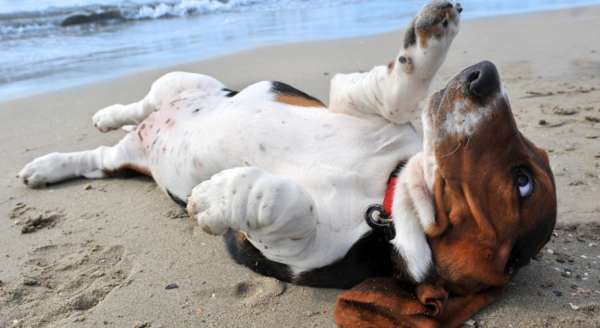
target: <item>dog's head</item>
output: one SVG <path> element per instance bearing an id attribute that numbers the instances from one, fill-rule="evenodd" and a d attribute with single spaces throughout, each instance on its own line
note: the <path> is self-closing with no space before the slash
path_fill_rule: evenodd
<path id="1" fill-rule="evenodd" d="M 445 88 L 433 95 L 423 114 L 424 137 L 425 141 L 424 152 L 432 161 L 428 174 L 432 180 L 436 211 L 436 223 L 427 233 L 438 273 L 450 291 L 460 294 L 475 293 L 492 286 L 501 286 L 507 283 L 513 273 L 528 262 L 548 241 L 555 225 L 557 210 L 555 183 L 546 152 L 536 146 L 520 133 L 515 122 L 508 97 L 504 91 L 496 68 L 491 62 L 483 62 L 466 69 L 449 82 Z"/>

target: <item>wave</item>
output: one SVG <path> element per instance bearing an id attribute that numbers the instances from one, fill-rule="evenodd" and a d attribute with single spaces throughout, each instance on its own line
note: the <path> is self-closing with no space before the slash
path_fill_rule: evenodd
<path id="1" fill-rule="evenodd" d="M 136 4 L 129 2 L 118 5 L 88 5 L 84 6 L 59 8 L 51 7 L 41 11 L 32 11 L 9 13 L 0 13 L 0 40 L 17 36 L 10 34 L 17 34 L 38 33 L 59 28 L 67 28 L 76 26 L 115 23 L 132 21 L 171 18 L 193 16 L 233 10 L 242 7 L 260 3 L 260 0 L 182 0 L 178 1 L 170 1 L 143 3 Z"/>

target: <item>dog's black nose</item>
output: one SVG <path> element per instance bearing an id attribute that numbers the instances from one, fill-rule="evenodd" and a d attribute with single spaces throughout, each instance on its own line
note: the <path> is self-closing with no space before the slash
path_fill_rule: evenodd
<path id="1" fill-rule="evenodd" d="M 462 73 L 465 80 L 466 88 L 468 94 L 481 100 L 483 100 L 495 94 L 500 91 L 500 80 L 498 71 L 494 64 L 488 61 L 485 61 L 468 68 Z"/>

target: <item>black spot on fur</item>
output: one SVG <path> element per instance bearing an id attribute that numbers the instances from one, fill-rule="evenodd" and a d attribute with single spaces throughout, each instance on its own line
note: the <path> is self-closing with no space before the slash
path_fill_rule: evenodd
<path id="1" fill-rule="evenodd" d="M 327 266 L 303 273 L 296 279 L 295 283 L 312 287 L 348 289 L 353 287 L 368 278 L 379 277 L 388 277 L 392 276 L 394 267 L 391 256 L 393 251 L 391 245 L 384 235 L 373 232 L 369 232 L 359 240 L 355 244 L 343 258 Z"/>
<path id="2" fill-rule="evenodd" d="M 415 20 L 413 20 L 405 33 L 404 44 L 404 49 L 407 49 L 415 45 L 416 45 L 417 40 L 415 26 Z"/>
<path id="3" fill-rule="evenodd" d="M 225 96 L 230 98 L 233 97 L 239 93 L 240 92 L 236 91 L 226 88 L 224 88 L 221 90 L 228 93 Z"/>
<path id="4" fill-rule="evenodd" d="M 166 191 L 168 195 L 174 202 L 182 207 L 187 207 L 187 202 L 186 202 L 173 194 L 171 191 L 167 190 Z"/>
<path id="5" fill-rule="evenodd" d="M 255 272 L 263 275 L 272 277 L 285 282 L 292 282 L 292 274 L 290 269 L 287 265 L 272 261 L 268 259 L 245 238 L 241 237 L 239 232 L 230 230 L 225 234 L 224 239 L 228 253 L 235 262 L 239 264 L 247 267 Z"/>
<path id="6" fill-rule="evenodd" d="M 369 232 L 358 241 L 343 258 L 327 266 L 303 273 L 294 280 L 289 266 L 284 264 L 269 260 L 245 238 L 241 237 L 240 233 L 229 230 L 224 237 L 228 253 L 236 263 L 247 267 L 257 273 L 275 278 L 282 281 L 312 287 L 346 289 L 351 288 L 368 278 L 379 277 L 403 277 L 406 283 L 411 283 L 411 280 L 404 277 L 409 277 L 406 268 L 399 263 L 397 259 L 393 259 L 394 253 L 391 245 L 381 233 Z"/>
<path id="7" fill-rule="evenodd" d="M 272 81 L 271 91 L 279 95 L 286 95 L 303 98 L 323 104 L 320 100 L 305 93 L 285 83 L 277 81 Z"/>

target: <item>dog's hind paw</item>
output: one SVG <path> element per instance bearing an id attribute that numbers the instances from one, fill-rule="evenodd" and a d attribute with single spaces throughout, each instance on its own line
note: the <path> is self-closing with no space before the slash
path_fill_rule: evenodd
<path id="1" fill-rule="evenodd" d="M 118 104 L 107 107 L 96 112 L 92 119 L 94 126 L 100 131 L 104 133 L 113 130 L 120 128 L 123 124 L 118 118 L 118 113 L 122 111 L 124 106 Z"/>
<path id="2" fill-rule="evenodd" d="M 62 180 L 62 176 L 60 173 L 61 164 L 62 162 L 60 153 L 53 153 L 37 158 L 28 164 L 18 173 L 17 178 L 26 185 L 32 188 L 38 188 L 43 187 L 50 183 L 56 182 Z"/>

